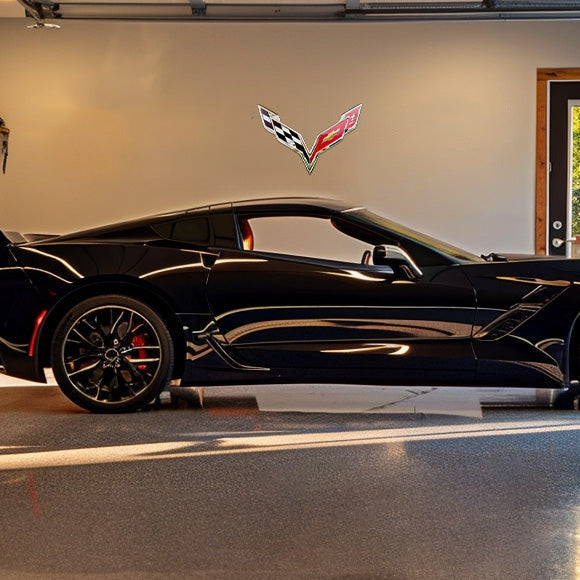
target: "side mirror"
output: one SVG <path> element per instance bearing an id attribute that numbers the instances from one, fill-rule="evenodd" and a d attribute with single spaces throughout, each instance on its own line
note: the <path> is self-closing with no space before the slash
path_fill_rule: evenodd
<path id="1" fill-rule="evenodd" d="M 394 268 L 398 267 L 406 273 L 410 279 L 414 279 L 422 277 L 423 273 L 421 270 L 413 260 L 410 255 L 401 248 L 393 245 L 380 245 L 373 248 L 373 263 L 376 265 L 387 265 Z"/>

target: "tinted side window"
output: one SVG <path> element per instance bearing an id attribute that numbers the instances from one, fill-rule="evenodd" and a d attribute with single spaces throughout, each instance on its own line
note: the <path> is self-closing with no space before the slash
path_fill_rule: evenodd
<path id="1" fill-rule="evenodd" d="M 172 238 L 179 241 L 207 244 L 210 242 L 210 231 L 209 220 L 204 217 L 198 217 L 181 220 L 175 223 L 172 234 Z"/>
<path id="2" fill-rule="evenodd" d="M 152 228 L 144 226 L 139 228 L 133 228 L 119 231 L 107 232 L 98 236 L 100 239 L 109 240 L 114 240 L 128 242 L 141 242 L 155 240 L 159 234 Z"/>
<path id="3" fill-rule="evenodd" d="M 152 228 L 158 235 L 164 238 L 171 238 L 171 233 L 173 228 L 174 222 L 165 222 L 161 223 L 155 224 Z"/>
<path id="4" fill-rule="evenodd" d="M 158 234 L 164 237 L 172 240 L 206 245 L 210 243 L 211 237 L 210 227 L 208 218 L 204 217 L 193 217 L 175 221 L 156 224 L 154 227 Z"/>

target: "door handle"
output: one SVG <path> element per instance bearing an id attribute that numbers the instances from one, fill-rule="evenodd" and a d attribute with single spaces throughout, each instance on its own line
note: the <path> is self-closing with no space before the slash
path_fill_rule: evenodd
<path id="1" fill-rule="evenodd" d="M 566 240 L 559 238 L 553 238 L 552 241 L 552 246 L 555 248 L 559 248 L 563 245 L 567 243 L 577 242 L 575 236 L 574 238 L 566 239 Z"/>

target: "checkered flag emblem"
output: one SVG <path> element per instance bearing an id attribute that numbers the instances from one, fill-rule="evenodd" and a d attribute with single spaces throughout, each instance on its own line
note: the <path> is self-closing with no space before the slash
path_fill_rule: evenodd
<path id="1" fill-rule="evenodd" d="M 304 163 L 309 174 L 312 172 L 320 154 L 339 142 L 343 139 L 345 135 L 356 127 L 362 104 L 344 113 L 338 122 L 318 135 L 312 149 L 307 148 L 300 133 L 283 124 L 276 113 L 260 105 L 258 107 L 264 128 L 269 132 L 275 135 L 279 142 L 299 154 Z"/>

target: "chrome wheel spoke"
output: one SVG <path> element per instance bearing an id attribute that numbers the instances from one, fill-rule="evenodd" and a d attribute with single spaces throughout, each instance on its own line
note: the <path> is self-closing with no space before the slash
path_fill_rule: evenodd
<path id="1" fill-rule="evenodd" d="M 138 369 L 137 369 L 135 365 L 131 364 L 129 360 L 125 359 L 121 364 L 120 370 L 119 374 L 123 377 L 126 385 L 131 385 L 135 383 L 141 383 L 145 381 L 144 373 Z"/>
<path id="2" fill-rule="evenodd" d="M 117 335 L 117 331 L 120 325 L 121 321 L 124 316 L 126 312 L 125 310 L 122 310 L 113 323 L 112 323 L 109 335 Z M 113 309 L 111 309 L 111 318 L 113 318 Z"/>
<path id="3" fill-rule="evenodd" d="M 74 336 L 70 338 L 70 342 L 73 343 L 81 344 L 87 347 L 94 348 L 98 346 L 95 342 L 95 339 L 98 337 L 102 342 L 102 336 L 97 332 L 93 329 L 86 337 L 78 326 L 73 329 Z M 93 337 L 93 340 L 90 338 Z"/>
<path id="4" fill-rule="evenodd" d="M 145 346 L 136 346 L 125 350 L 123 354 L 124 354 L 126 360 L 133 364 L 142 364 L 154 362 L 159 362 L 161 359 L 159 346 Z"/>
<path id="5" fill-rule="evenodd" d="M 79 375 L 85 373 L 90 372 L 97 368 L 101 366 L 101 361 L 99 360 L 94 363 L 87 366 L 81 366 L 81 368 L 77 370 L 73 370 L 72 372 L 68 373 L 69 378 L 71 378 Z"/>
<path id="6" fill-rule="evenodd" d="M 96 400 L 110 402 L 117 400 L 116 393 L 116 386 L 115 375 L 112 369 L 104 369 L 102 375 L 97 384 L 97 392 L 95 398 Z"/>
<path id="7" fill-rule="evenodd" d="M 138 322 L 135 327 L 129 326 L 127 331 L 123 339 L 123 344 L 126 346 L 131 346 L 133 341 L 136 336 L 145 331 L 146 333 L 146 327 L 142 322 Z"/>

